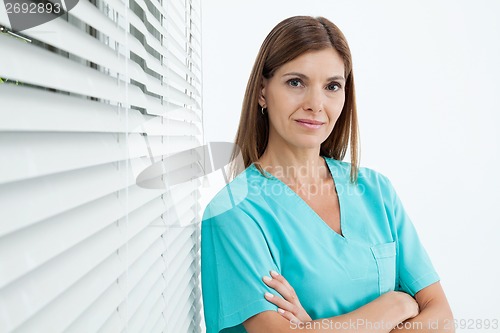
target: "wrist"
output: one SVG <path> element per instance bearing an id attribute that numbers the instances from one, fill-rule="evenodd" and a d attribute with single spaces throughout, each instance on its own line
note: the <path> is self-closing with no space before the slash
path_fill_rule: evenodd
<path id="1" fill-rule="evenodd" d="M 397 321 L 396 325 L 397 324 L 411 318 L 415 317 L 418 313 L 418 305 L 414 299 L 409 295 L 403 292 L 391 291 L 380 297 L 380 300 L 385 303 L 385 308 L 390 309 L 393 317 Z"/>
<path id="2" fill-rule="evenodd" d="M 401 313 L 404 318 L 403 321 L 414 317 L 418 315 L 419 311 L 419 307 L 418 304 L 412 296 L 403 292 L 394 292 L 397 293 L 397 305 L 400 309 Z"/>

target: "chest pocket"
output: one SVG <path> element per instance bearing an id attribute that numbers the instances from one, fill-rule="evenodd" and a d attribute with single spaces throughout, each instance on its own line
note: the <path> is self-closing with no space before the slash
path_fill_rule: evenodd
<path id="1" fill-rule="evenodd" d="M 396 278 L 396 243 L 394 242 L 376 245 L 371 247 L 371 251 L 375 259 L 377 265 L 379 281 L 379 291 L 381 295 L 389 291 L 395 290 Z"/>

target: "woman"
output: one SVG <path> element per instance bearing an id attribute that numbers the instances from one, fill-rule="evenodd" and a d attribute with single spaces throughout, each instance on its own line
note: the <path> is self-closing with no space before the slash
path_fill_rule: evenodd
<path id="1" fill-rule="evenodd" d="M 452 314 L 436 273 L 402 205 L 388 179 L 375 171 L 358 167 L 357 120 L 351 57 L 348 45 L 341 31 L 326 18 L 301 17 L 288 18 L 277 25 L 266 38 L 258 55 L 247 86 L 236 142 L 241 151 L 244 169 L 210 202 L 205 211 L 202 224 L 202 286 L 207 332 L 314 332 L 389 332 L 393 330 L 427 332 L 454 331 Z M 341 162 L 350 144 L 351 163 Z"/>

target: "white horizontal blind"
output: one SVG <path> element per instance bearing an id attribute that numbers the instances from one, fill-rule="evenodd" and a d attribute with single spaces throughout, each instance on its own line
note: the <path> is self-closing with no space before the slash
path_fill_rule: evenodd
<path id="1" fill-rule="evenodd" d="M 29 39 L 25 41 L 6 32 L 0 33 L 0 187 L 0 332 L 200 332 L 199 245 L 199 179 L 192 179 L 163 187 L 145 188 L 136 182 L 138 175 L 153 164 L 165 163 L 174 175 L 197 169 L 201 158 L 195 152 L 179 155 L 174 164 L 168 162 L 169 156 L 202 145 L 200 0 L 81 0 L 68 14 L 36 27 L 17 33 Z M 0 0 L 0 25 L 11 31 L 4 4 Z M 172 180 L 165 175 L 156 179 L 158 185 Z"/>

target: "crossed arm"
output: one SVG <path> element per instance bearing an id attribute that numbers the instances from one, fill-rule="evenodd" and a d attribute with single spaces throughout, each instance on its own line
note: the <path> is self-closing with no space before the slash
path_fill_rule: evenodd
<path id="1" fill-rule="evenodd" d="M 328 333 L 333 332 L 355 332 L 359 333 L 372 332 L 376 333 L 415 332 L 423 333 L 438 332 L 454 333 L 453 316 L 441 284 L 437 282 L 419 291 L 414 298 L 405 293 L 395 291 L 384 294 L 373 301 L 349 313 L 334 317 L 321 319 L 313 321 L 303 308 L 294 290 L 283 276 L 272 272 L 273 279 L 263 279 L 266 284 L 277 291 L 282 297 L 277 296 L 271 297 L 265 295 L 268 301 L 278 306 L 279 312 L 267 311 L 258 314 L 246 320 L 243 324 L 248 333 L 271 332 L 275 333 L 290 332 Z"/>

